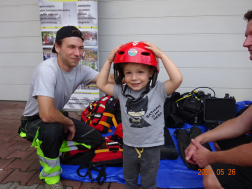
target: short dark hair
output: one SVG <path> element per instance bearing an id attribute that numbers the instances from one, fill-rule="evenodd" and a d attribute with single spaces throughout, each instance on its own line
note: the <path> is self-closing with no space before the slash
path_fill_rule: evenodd
<path id="1" fill-rule="evenodd" d="M 56 34 L 56 36 L 55 43 L 57 43 L 60 47 L 62 43 L 62 40 L 60 40 L 68 37 L 79 37 L 83 42 L 84 40 L 84 38 L 80 30 L 74 26 L 64 26 L 58 30 Z M 55 44 L 54 45 L 52 49 L 52 52 L 55 53 L 57 53 L 55 49 Z"/>
<path id="2" fill-rule="evenodd" d="M 252 18 L 252 10 L 248 10 L 247 13 L 244 14 L 244 20 L 248 20 L 248 23 Z"/>

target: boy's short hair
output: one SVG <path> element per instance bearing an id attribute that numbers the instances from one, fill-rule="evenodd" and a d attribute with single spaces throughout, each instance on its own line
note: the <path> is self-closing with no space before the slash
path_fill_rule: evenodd
<path id="1" fill-rule="evenodd" d="M 252 10 L 248 10 L 247 13 L 244 14 L 244 20 L 248 20 L 248 23 L 252 18 Z"/>

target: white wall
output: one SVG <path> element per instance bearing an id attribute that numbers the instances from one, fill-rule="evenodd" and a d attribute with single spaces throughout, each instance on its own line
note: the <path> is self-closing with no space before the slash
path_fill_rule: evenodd
<path id="1" fill-rule="evenodd" d="M 217 97 L 224 97 L 226 92 L 235 97 L 237 101 L 248 100 L 252 100 L 252 63 L 249 59 L 249 52 L 242 45 L 245 39 L 244 34 L 247 22 L 243 20 L 243 15 L 248 9 L 252 9 L 252 0 L 189 0 L 145 0 L 141 1 L 111 0 L 99 0 L 98 8 L 99 10 L 99 42 L 100 68 L 106 59 L 110 51 L 119 44 L 125 43 L 136 40 L 137 41 L 146 40 L 151 42 L 161 48 L 175 63 L 180 69 L 183 75 L 184 80 L 181 86 L 177 91 L 182 93 L 190 91 L 196 87 L 207 86 L 214 89 Z M 162 64 L 158 80 L 164 81 L 168 79 L 167 75 Z M 207 93 L 212 91 L 203 89 Z"/>
<path id="2" fill-rule="evenodd" d="M 28 96 L 28 92 L 32 74 L 35 68 L 43 59 L 42 51 L 39 15 L 38 2 L 37 0 L 9 0 L 7 1 L 0 1 L 0 92 L 0 100 L 21 100 L 26 101 Z"/>
<path id="3" fill-rule="evenodd" d="M 205 86 L 212 87 L 216 92 L 216 97 L 224 97 L 225 92 L 235 97 L 237 101 L 246 100 L 252 100 L 252 73 L 252 63 L 249 59 L 249 53 L 242 45 L 245 39 L 244 34 L 246 23 L 243 19 L 243 15 L 248 9 L 252 9 L 252 0 L 189 0 L 99 0 L 98 4 L 99 26 L 99 63 L 101 68 L 109 53 L 114 47 L 120 44 L 135 40 L 137 41 L 144 40 L 150 41 L 162 49 L 176 64 L 180 69 L 183 75 L 184 79 L 183 83 L 178 90 L 180 92 L 186 92 L 191 90 L 196 87 Z M 27 100 L 28 91 L 32 74 L 35 68 L 42 60 L 42 51 L 38 4 L 38 0 L 10 0 L 0 2 L 0 100 Z M 162 65 L 159 80 L 163 81 L 168 78 Z"/>

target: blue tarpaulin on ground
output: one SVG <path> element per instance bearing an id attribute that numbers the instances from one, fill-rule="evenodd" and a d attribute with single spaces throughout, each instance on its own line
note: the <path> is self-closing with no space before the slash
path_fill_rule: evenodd
<path id="1" fill-rule="evenodd" d="M 160 160 L 159 170 L 157 177 L 157 187 L 164 188 L 203 188 L 202 175 L 199 175 L 199 170 L 191 170 L 187 168 L 180 156 L 175 160 Z M 91 182 L 88 176 L 84 177 L 79 177 L 76 172 L 79 166 L 67 165 L 61 165 L 63 171 L 61 175 L 62 178 L 72 180 L 86 182 Z M 107 167 L 106 169 L 107 177 L 105 182 L 115 182 L 125 184 L 123 176 L 122 167 Z M 245 101 L 241 102 L 236 102 L 236 112 L 245 107 L 252 102 L 252 101 Z M 170 133 L 176 146 L 178 152 L 179 152 L 178 148 L 178 144 L 177 140 L 173 134 L 176 129 L 169 128 Z M 98 172 L 94 171 L 91 171 L 93 179 L 98 176 Z M 187 129 L 193 126 L 186 123 L 182 129 Z M 85 175 L 88 169 L 82 169 L 80 172 L 81 175 Z M 202 128 L 202 132 L 206 131 L 207 127 L 203 125 L 197 127 Z M 212 149 L 214 150 L 213 143 L 209 143 Z M 140 185 L 140 178 L 139 176 L 138 184 Z M 114 133 L 112 131 L 109 135 Z"/>

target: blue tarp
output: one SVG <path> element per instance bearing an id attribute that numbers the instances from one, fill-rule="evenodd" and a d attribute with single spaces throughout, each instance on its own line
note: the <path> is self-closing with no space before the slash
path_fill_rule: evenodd
<path id="1" fill-rule="evenodd" d="M 191 170 L 187 168 L 180 156 L 175 160 L 161 160 L 160 162 L 159 169 L 157 177 L 157 187 L 164 188 L 203 188 L 202 175 L 199 175 L 199 170 Z M 72 180 L 86 182 L 92 182 L 88 177 L 79 177 L 76 172 L 79 166 L 67 165 L 61 165 L 63 171 L 61 175 L 62 178 Z M 106 169 L 107 177 L 105 182 L 115 182 L 125 184 L 122 172 L 122 167 L 107 167 Z M 245 107 L 252 102 L 252 101 L 245 101 L 241 102 L 236 102 L 236 112 Z M 173 133 L 176 129 L 169 128 L 170 133 L 176 146 L 178 152 L 179 152 L 178 147 L 177 139 L 175 138 Z M 202 129 L 202 132 L 205 132 L 207 128 L 205 125 L 197 126 Z M 186 123 L 182 129 L 187 129 L 193 126 Z M 80 171 L 81 175 L 85 175 L 88 169 L 83 169 Z M 98 172 L 92 171 L 93 178 L 96 178 L 98 176 Z M 213 143 L 209 143 L 212 149 L 214 149 Z M 138 183 L 140 186 L 140 177 Z M 109 135 L 114 133 L 112 131 Z"/>

